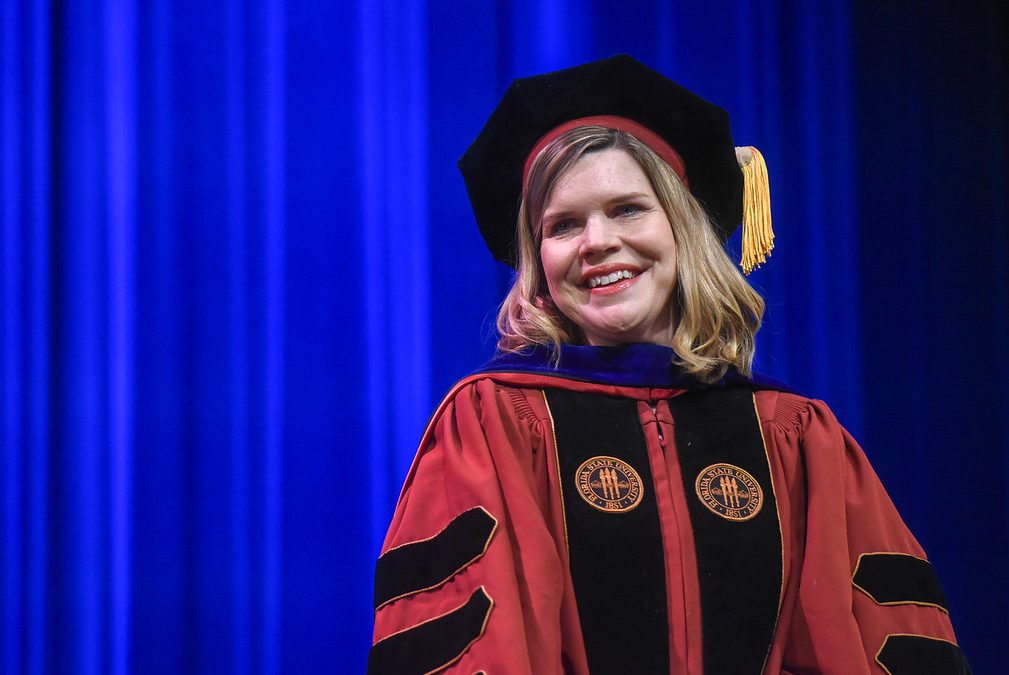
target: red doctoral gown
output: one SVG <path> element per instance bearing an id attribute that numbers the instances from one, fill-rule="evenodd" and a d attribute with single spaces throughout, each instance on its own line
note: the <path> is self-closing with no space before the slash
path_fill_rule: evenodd
<path id="1" fill-rule="evenodd" d="M 369 673 L 575 673 L 969 673 L 956 641 L 942 592 L 923 550 L 904 524 L 863 453 L 824 403 L 736 376 L 715 387 L 700 387 L 669 367 L 670 350 L 638 344 L 622 351 L 566 346 L 560 369 L 550 367 L 541 355 L 507 357 L 456 384 L 433 415 L 403 489 L 376 571 L 374 644 L 369 659 Z"/>

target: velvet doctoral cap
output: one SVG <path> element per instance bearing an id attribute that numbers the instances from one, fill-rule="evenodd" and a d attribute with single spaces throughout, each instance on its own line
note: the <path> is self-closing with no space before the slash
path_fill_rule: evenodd
<path id="1" fill-rule="evenodd" d="M 694 196 L 707 211 L 723 243 L 740 224 L 743 213 L 744 180 L 733 145 L 727 112 L 628 56 L 623 55 L 541 75 L 513 80 L 478 136 L 458 162 L 481 233 L 496 260 L 516 266 L 514 239 L 526 161 L 542 139 L 561 125 L 574 120 L 602 116 L 630 120 L 630 127 L 642 126 L 666 143 L 682 161 L 680 168 L 672 165 Z M 628 130 L 656 151 L 655 143 Z M 667 155 L 657 152 L 670 164 Z"/>

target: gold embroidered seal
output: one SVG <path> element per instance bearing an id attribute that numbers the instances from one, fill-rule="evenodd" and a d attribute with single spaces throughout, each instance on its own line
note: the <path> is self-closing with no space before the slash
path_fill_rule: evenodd
<path id="1" fill-rule="evenodd" d="M 695 487 L 698 498 L 713 513 L 732 521 L 746 521 L 757 515 L 763 504 L 762 491 L 759 485 L 751 475 L 739 467 L 724 463 L 717 463 L 703 469 L 697 477 Z"/>
<path id="2" fill-rule="evenodd" d="M 582 463 L 576 472 L 575 479 L 577 489 L 582 498 L 594 508 L 607 512 L 626 512 L 632 510 L 640 503 L 643 493 L 640 477 L 630 465 L 618 459 L 607 456 L 596 456 Z"/>

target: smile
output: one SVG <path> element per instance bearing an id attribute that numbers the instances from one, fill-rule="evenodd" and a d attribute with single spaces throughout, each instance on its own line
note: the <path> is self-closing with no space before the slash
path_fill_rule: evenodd
<path id="1" fill-rule="evenodd" d="M 587 283 L 588 287 L 592 289 L 613 284 L 623 279 L 633 279 L 639 274 L 628 270 L 621 270 L 615 272 L 590 278 Z"/>

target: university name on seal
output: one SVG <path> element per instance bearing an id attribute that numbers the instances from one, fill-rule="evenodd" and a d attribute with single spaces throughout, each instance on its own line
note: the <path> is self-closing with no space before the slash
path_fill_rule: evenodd
<path id="1" fill-rule="evenodd" d="M 762 490 L 757 482 L 748 472 L 731 464 L 717 463 L 707 467 L 698 474 L 695 484 L 696 493 L 701 502 L 712 512 L 726 519 L 734 521 L 747 521 L 758 514 L 763 504 Z"/>
<path id="2" fill-rule="evenodd" d="M 588 504 L 601 511 L 613 513 L 627 512 L 633 509 L 640 503 L 643 494 L 641 480 L 635 469 L 625 462 L 611 456 L 595 456 L 583 462 L 576 471 L 575 480 L 577 489 L 580 495 Z"/>

